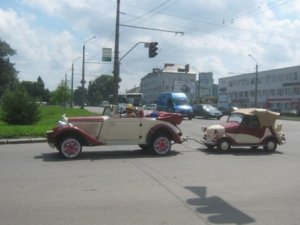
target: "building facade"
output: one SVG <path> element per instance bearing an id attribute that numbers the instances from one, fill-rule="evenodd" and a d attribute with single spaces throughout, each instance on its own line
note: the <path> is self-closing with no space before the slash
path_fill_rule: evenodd
<path id="1" fill-rule="evenodd" d="M 204 97 L 213 96 L 214 96 L 214 86 L 213 73 L 211 72 L 203 72 L 198 74 L 198 80 L 196 81 L 195 94 L 196 99 L 200 99 Z"/>
<path id="2" fill-rule="evenodd" d="M 143 93 L 144 101 L 147 104 L 151 103 L 155 103 L 160 93 L 165 92 L 183 92 L 187 94 L 188 98 L 192 101 L 195 97 L 195 87 L 196 71 L 192 70 L 188 65 L 168 64 L 169 63 L 165 64 L 163 69 L 154 68 L 152 72 L 143 77 L 140 84 L 141 92 Z"/>
<path id="3" fill-rule="evenodd" d="M 227 108 L 232 106 L 243 107 L 255 107 L 255 96 L 257 99 L 257 107 L 275 109 L 279 111 L 300 110 L 300 66 L 291 67 L 259 72 L 256 80 L 256 73 L 243 74 L 219 79 L 219 96 L 218 105 Z M 257 81 L 257 92 L 255 92 L 255 84 Z"/>

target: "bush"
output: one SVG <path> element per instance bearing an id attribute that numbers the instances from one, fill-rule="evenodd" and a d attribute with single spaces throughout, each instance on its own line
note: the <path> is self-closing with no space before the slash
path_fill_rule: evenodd
<path id="1" fill-rule="evenodd" d="M 21 89 L 13 91 L 9 90 L 4 93 L 1 100 L 1 105 L 2 109 L 1 118 L 5 123 L 16 125 L 16 124 L 21 125 L 28 125 L 33 124 L 38 121 L 40 117 L 40 113 L 39 106 L 31 100 L 27 92 L 22 89 Z"/>

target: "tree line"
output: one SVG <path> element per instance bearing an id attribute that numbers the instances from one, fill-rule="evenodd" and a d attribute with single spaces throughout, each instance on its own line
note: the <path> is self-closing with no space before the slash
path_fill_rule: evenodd
<path id="1" fill-rule="evenodd" d="M 62 80 L 58 85 L 54 91 L 50 91 L 46 88 L 41 76 L 38 76 L 36 81 L 19 81 L 18 72 L 15 67 L 15 64 L 10 61 L 10 57 L 18 53 L 7 43 L 0 38 L 0 90 L 1 112 L 1 119 L 7 122 L 15 123 L 6 118 L 10 114 L 21 114 L 25 112 L 19 113 L 20 109 L 16 106 L 15 101 L 21 98 L 26 99 L 22 102 L 18 102 L 24 107 L 31 108 L 35 111 L 34 107 L 31 107 L 30 104 L 43 103 L 68 106 L 77 105 L 82 105 L 83 98 L 86 104 L 97 106 L 104 100 L 108 100 L 110 95 L 112 95 L 113 83 L 113 75 L 101 75 L 95 79 L 89 82 L 87 89 L 82 90 L 82 86 L 78 86 L 72 93 L 70 88 L 66 81 Z M 36 119 L 29 119 L 24 122 L 18 121 L 14 124 L 29 124 L 37 120 L 39 116 L 38 113 L 28 112 L 28 114 L 36 115 Z M 8 108 L 14 108 L 14 110 L 8 110 Z M 12 115 L 11 117 L 17 117 L 16 115 Z"/>
<path id="2" fill-rule="evenodd" d="M 44 82 L 40 76 L 38 76 L 36 81 L 19 81 L 18 76 L 17 77 L 18 72 L 15 68 L 15 64 L 11 63 L 9 57 L 14 55 L 17 53 L 16 50 L 12 49 L 9 44 L 4 41 L 0 40 L 0 98 L 4 94 L 5 90 L 11 89 L 22 88 L 37 102 L 46 102 L 49 104 L 63 104 L 66 102 L 70 105 L 71 97 L 71 90 L 69 86 L 66 81 L 62 80 L 58 85 L 54 91 L 50 91 L 45 88 Z M 88 89 L 82 90 L 82 86 L 78 86 L 74 91 L 73 96 L 73 100 L 75 105 L 82 105 L 82 95 L 84 95 L 85 103 L 96 106 L 100 104 L 104 100 L 108 100 L 110 95 L 112 95 L 113 81 L 113 75 L 101 75 L 88 83 Z"/>

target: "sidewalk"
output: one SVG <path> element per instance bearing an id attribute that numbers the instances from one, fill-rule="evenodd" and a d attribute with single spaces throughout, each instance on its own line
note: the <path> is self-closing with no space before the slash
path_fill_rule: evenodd
<path id="1" fill-rule="evenodd" d="M 0 139 L 0 145 L 5 144 L 15 144 L 32 143 L 40 143 L 47 142 L 47 139 L 45 138 L 17 138 L 13 139 Z"/>

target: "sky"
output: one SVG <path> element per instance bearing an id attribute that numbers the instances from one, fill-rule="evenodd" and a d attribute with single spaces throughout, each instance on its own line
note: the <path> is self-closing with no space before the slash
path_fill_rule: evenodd
<path id="1" fill-rule="evenodd" d="M 219 78 L 254 72 L 257 62 L 259 71 L 263 71 L 280 68 L 300 65 L 300 0 L 165 0 L 120 0 L 120 36 L 119 45 L 120 57 L 124 56 L 132 47 L 137 46 L 121 60 L 120 71 L 121 80 L 119 93 L 123 93 L 127 90 L 140 85 L 141 78 L 151 72 L 153 68 L 163 68 L 165 63 L 187 64 L 198 73 L 203 72 L 212 72 L 216 85 Z M 112 74 L 113 68 L 113 62 L 102 62 L 102 48 L 114 48 L 117 0 L 0 0 L 0 39 L 6 42 L 17 51 L 16 55 L 10 58 L 18 72 L 19 80 L 34 81 L 40 76 L 49 90 L 55 90 L 59 83 L 67 77 L 69 85 L 71 81 L 71 69 L 74 64 L 74 87 L 81 86 L 83 45 L 85 45 L 85 66 L 86 82 L 91 81 L 103 74 Z M 148 58 L 148 49 L 140 42 L 158 42 L 158 55 L 154 58 Z"/>

